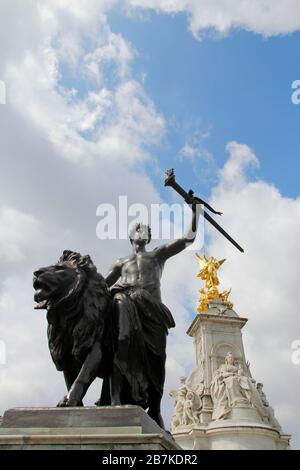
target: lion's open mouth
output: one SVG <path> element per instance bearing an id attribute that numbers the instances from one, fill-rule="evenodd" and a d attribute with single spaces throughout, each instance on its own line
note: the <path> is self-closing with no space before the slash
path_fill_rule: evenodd
<path id="1" fill-rule="evenodd" d="M 47 309 L 47 307 L 48 301 L 46 300 L 39 302 L 34 306 L 34 309 Z"/>
<path id="2" fill-rule="evenodd" d="M 47 285 L 40 281 L 38 278 L 34 277 L 33 282 L 33 286 L 35 290 L 34 297 L 34 301 L 38 303 L 37 304 L 34 309 L 45 309 L 47 305 L 47 295 L 46 293 L 47 289 Z"/>

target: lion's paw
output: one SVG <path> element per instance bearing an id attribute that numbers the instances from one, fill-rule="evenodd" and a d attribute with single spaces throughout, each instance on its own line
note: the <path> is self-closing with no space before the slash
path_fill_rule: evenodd
<path id="1" fill-rule="evenodd" d="M 64 407 L 68 406 L 67 404 L 68 400 L 67 396 L 64 396 L 59 402 L 57 405 L 57 407 Z"/>
<path id="2" fill-rule="evenodd" d="M 70 407 L 81 407 L 83 406 L 83 402 L 81 400 L 77 401 L 77 400 L 68 399 L 65 406 Z"/>
<path id="3" fill-rule="evenodd" d="M 57 405 L 57 407 L 83 407 L 83 403 L 82 400 L 77 400 L 69 398 L 67 397 L 69 396 L 66 396 L 62 398 Z"/>

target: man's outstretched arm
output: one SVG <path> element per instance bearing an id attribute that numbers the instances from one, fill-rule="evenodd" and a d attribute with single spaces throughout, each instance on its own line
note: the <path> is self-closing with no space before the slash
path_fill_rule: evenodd
<path id="1" fill-rule="evenodd" d="M 198 225 L 199 217 L 202 212 L 201 206 L 195 202 L 192 201 L 192 204 L 189 204 L 192 209 L 192 219 L 187 231 L 182 238 L 176 240 L 168 244 L 163 245 L 157 248 L 157 253 L 158 257 L 162 262 L 173 256 L 184 250 L 185 248 L 193 243 L 196 237 Z"/>

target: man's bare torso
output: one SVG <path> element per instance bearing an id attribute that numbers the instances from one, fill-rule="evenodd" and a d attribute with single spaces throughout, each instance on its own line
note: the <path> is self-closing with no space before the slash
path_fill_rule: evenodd
<path id="1" fill-rule="evenodd" d="M 152 251 L 136 253 L 120 260 L 120 284 L 125 287 L 129 287 L 142 288 L 150 292 L 153 296 L 159 300 L 161 300 L 160 288 L 160 284 L 164 263 L 163 259 L 159 255 L 159 250 L 154 250 Z"/>
<path id="2" fill-rule="evenodd" d="M 192 225 L 198 221 L 199 213 L 193 210 L 193 219 L 187 234 L 182 238 L 160 246 L 151 251 L 146 251 L 144 246 L 148 243 L 140 235 L 140 230 L 137 229 L 135 237 L 132 241 L 134 248 L 134 252 L 126 257 L 118 260 L 111 268 L 106 278 L 107 285 L 111 287 L 115 285 L 124 288 L 141 288 L 146 290 L 161 302 L 160 282 L 165 262 L 171 257 L 179 253 L 186 248 L 186 246 L 194 241 L 195 237 L 195 233 Z"/>

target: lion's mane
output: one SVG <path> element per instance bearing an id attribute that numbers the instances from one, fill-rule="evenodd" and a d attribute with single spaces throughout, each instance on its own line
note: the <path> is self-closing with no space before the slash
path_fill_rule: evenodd
<path id="1" fill-rule="evenodd" d="M 66 369 L 70 362 L 74 360 L 82 364 L 97 339 L 103 341 L 104 336 L 107 324 L 107 319 L 111 306 L 111 300 L 109 292 L 103 276 L 97 272 L 96 268 L 89 255 L 83 256 L 79 253 L 67 250 L 65 250 L 59 260 L 58 265 L 65 266 L 76 270 L 76 280 L 69 291 L 62 294 L 59 299 L 50 300 L 47 314 L 48 326 L 48 340 L 50 352 L 57 369 L 62 370 Z"/>

